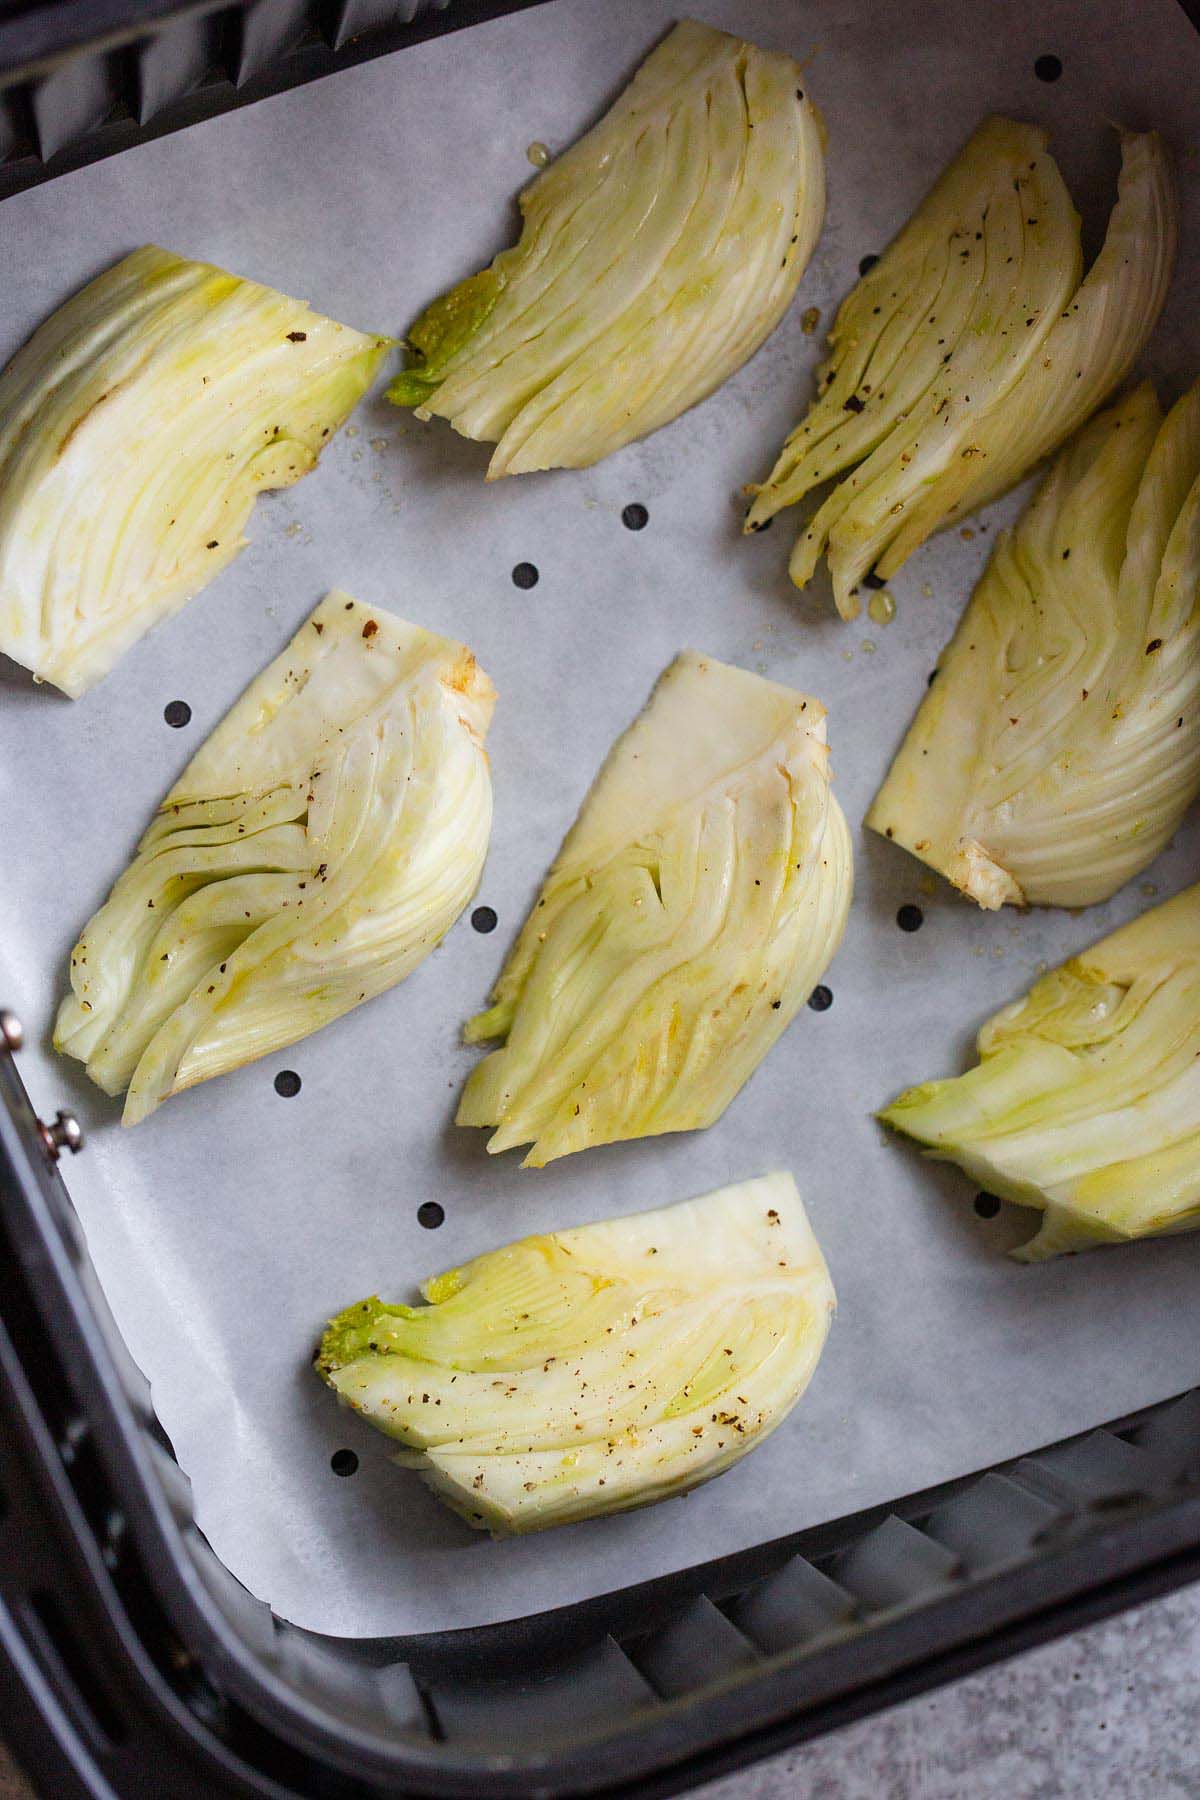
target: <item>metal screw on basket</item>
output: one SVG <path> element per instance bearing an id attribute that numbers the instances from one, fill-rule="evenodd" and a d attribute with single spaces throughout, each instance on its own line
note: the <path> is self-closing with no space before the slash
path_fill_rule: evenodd
<path id="1" fill-rule="evenodd" d="M 71 1112 L 60 1109 L 51 1125 L 39 1120 L 39 1128 L 44 1145 L 52 1160 L 57 1161 L 62 1149 L 66 1148 L 73 1154 L 78 1153 L 84 1146 L 84 1134 L 76 1116 Z"/>
<path id="2" fill-rule="evenodd" d="M 14 1054 L 22 1048 L 24 1039 L 23 1027 L 16 1015 L 7 1009 L 0 1009 L 0 1041 L 9 1052 Z"/>

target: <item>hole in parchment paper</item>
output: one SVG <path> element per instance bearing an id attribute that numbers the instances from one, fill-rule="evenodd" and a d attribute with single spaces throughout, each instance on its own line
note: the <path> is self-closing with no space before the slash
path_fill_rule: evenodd
<path id="1" fill-rule="evenodd" d="M 865 277 L 874 266 L 878 263 L 879 259 L 878 255 L 873 254 L 869 254 L 862 257 L 859 264 L 859 271 L 860 277 Z"/>
<path id="2" fill-rule="evenodd" d="M 417 1213 L 418 1224 L 427 1229 L 436 1229 L 444 1222 L 445 1214 L 444 1209 L 441 1204 L 435 1201 L 427 1201 L 419 1206 Z"/>
<path id="3" fill-rule="evenodd" d="M 999 1213 L 1002 1203 L 999 1197 L 985 1192 L 978 1192 L 974 1201 L 974 1210 L 979 1217 L 985 1219 L 991 1219 Z"/>
<path id="4" fill-rule="evenodd" d="M 642 503 L 630 503 L 623 508 L 621 516 L 623 525 L 630 531 L 639 531 L 645 528 L 649 520 L 648 510 Z"/>
<path id="5" fill-rule="evenodd" d="M 300 1092 L 302 1084 L 300 1076 L 296 1072 L 289 1070 L 279 1071 L 274 1080 L 274 1090 L 279 1096 L 289 1098 L 294 1097 Z"/>
<path id="6" fill-rule="evenodd" d="M 189 724 L 192 714 L 189 704 L 181 700 L 175 700 L 168 703 L 164 708 L 163 716 L 166 723 L 173 728 L 182 728 Z"/>
<path id="7" fill-rule="evenodd" d="M 911 903 L 906 903 L 899 908 L 896 915 L 896 922 L 901 930 L 909 933 L 913 933 L 920 929 L 924 921 L 924 916 L 920 907 Z"/>
<path id="8" fill-rule="evenodd" d="M 833 994 L 831 989 L 824 985 L 818 985 L 812 992 L 807 1001 L 809 1008 L 817 1012 L 822 1012 L 829 1009 L 833 1003 Z"/>
<path id="9" fill-rule="evenodd" d="M 1034 73 L 1038 80 L 1048 83 L 1056 82 L 1061 76 L 1063 72 L 1063 65 L 1061 59 L 1055 54 L 1044 54 L 1037 57 L 1034 63 Z"/>
<path id="10" fill-rule="evenodd" d="M 519 589 L 528 590 L 537 585 L 539 578 L 539 572 L 536 566 L 529 562 L 520 562 L 512 569 L 512 580 Z"/>
<path id="11" fill-rule="evenodd" d="M 498 915 L 492 907 L 485 905 L 480 905 L 474 909 L 471 915 L 471 924 L 476 931 L 485 934 L 492 932 L 496 928 L 498 921 Z"/>
<path id="12" fill-rule="evenodd" d="M 330 1466 L 334 1474 L 343 1477 L 348 1477 L 353 1475 L 358 1471 L 359 1461 L 357 1454 L 349 1448 L 343 1448 L 334 1452 L 330 1459 Z"/>

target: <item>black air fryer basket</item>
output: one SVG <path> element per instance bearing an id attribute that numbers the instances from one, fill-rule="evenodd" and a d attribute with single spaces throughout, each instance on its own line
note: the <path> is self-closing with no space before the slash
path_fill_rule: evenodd
<path id="1" fill-rule="evenodd" d="M 73 1119 L 41 1124 L 19 1076 L 20 1023 L 5 1013 L 0 1073 L 0 1732 L 46 1796 L 279 1796 L 615 1796 L 671 1794 L 1200 1576 L 1200 1389 L 1016 1461 L 683 1572 L 510 1623 L 402 1638 L 351 1641 L 305 1631 L 278 1619 L 227 1572 L 194 1524 L 190 1490 L 102 1296 L 58 1162 L 75 1143 Z M 156 135 L 429 35 L 517 9 L 503 0 L 252 0 L 237 5 L 169 0 L 0 1 L 0 196 Z"/>

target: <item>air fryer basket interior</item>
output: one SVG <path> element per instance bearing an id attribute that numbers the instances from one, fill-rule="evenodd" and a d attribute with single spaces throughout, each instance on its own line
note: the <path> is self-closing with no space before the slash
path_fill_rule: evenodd
<path id="1" fill-rule="evenodd" d="M 65 1521 L 96 1550 L 86 1579 L 135 1620 L 161 1609 L 160 1678 L 251 1766 L 268 1723 L 313 1758 L 408 1792 L 528 1791 L 537 1766 L 550 1792 L 612 1790 L 655 1767 L 666 1787 L 750 1738 L 816 1727 L 1129 1596 L 1124 1577 L 1160 1586 L 1190 1568 L 1200 1423 L 1195 1374 L 1189 1307 L 1200 1241 L 1176 1240 L 1024 1271 L 1002 1258 L 1018 1226 L 976 1219 L 962 1181 L 883 1144 L 866 1113 L 907 1080 L 955 1067 L 975 1024 L 1033 974 L 1149 904 L 1138 887 L 1080 918 L 983 919 L 922 883 L 915 864 L 858 836 L 859 899 L 825 1016 L 804 1016 L 714 1132 L 578 1157 L 546 1178 L 492 1163 L 446 1116 L 470 1057 L 455 1044 L 605 748 L 683 641 L 814 691 L 829 703 L 838 793 L 858 820 L 988 545 L 987 533 L 937 541 L 894 583 L 900 618 L 889 630 L 837 625 L 824 590 L 798 600 L 784 577 L 787 526 L 742 545 L 733 501 L 792 421 L 820 344 L 798 330 L 800 306 L 831 308 L 981 113 L 1000 109 L 1044 120 L 1095 245 L 1113 185 L 1105 120 L 1158 125 L 1186 151 L 1200 47 L 1170 0 L 1129 19 L 1116 0 L 1012 6 L 984 56 L 947 0 L 912 16 L 726 1 L 705 15 L 806 56 L 831 129 L 829 223 L 793 313 L 761 355 L 705 407 L 595 471 L 483 488 L 481 451 L 371 401 L 310 482 L 261 506 L 242 561 L 76 708 L 4 671 L 0 758 L 21 780 L 7 802 L 14 857 L 0 897 L 0 991 L 30 1028 L 25 1075 L 43 1100 L 71 1097 L 91 1140 L 70 1181 L 83 1231 L 42 1158 L 1 1053 L 15 1116 L 5 1190 L 11 1379 L 43 1421 Z M 477 939 L 466 921 L 405 987 L 281 1057 L 180 1099 L 137 1133 L 44 1047 L 68 947 L 183 760 L 326 588 L 336 583 L 468 640 L 498 683 L 496 833 L 483 891 L 502 928 Z M 304 1357 L 326 1311 L 529 1230 L 676 1199 L 769 1166 L 793 1167 L 838 1282 L 842 1311 L 815 1387 L 787 1429 L 735 1473 L 687 1502 L 509 1547 L 467 1538 L 310 1379 Z M 672 17 L 656 0 L 599 13 L 578 0 L 554 3 L 333 77 L 6 201 L 3 222 L 13 271 L 4 354 L 71 288 L 135 242 L 153 238 L 276 283 L 359 325 L 400 330 L 422 302 L 504 242 L 530 139 L 562 147 L 598 110 Z M 1197 185 L 1184 157 L 1184 247 L 1171 301 L 1146 363 L 1168 393 L 1200 369 Z M 1148 874 L 1164 896 L 1195 870 L 1194 824 Z M 39 1643 L 75 1642 L 47 1554 Z M 896 907 L 919 899 L 927 922 L 915 939 L 895 931 Z M 185 697 L 194 723 L 179 738 L 162 723 L 165 702 Z M 631 498 L 649 507 L 650 530 L 623 532 L 619 512 Z M 509 571 L 521 559 L 539 566 L 538 588 L 518 593 Z M 431 1196 L 448 1214 L 436 1238 L 415 1222 Z M 1032 66 L 1047 51 L 1062 56 L 1062 79 L 1040 83 Z M 71 820 L 70 856 L 45 828 L 50 809 Z M 351 1446 L 359 1460 L 352 1480 L 332 1473 L 331 1453 Z M 303 1073 L 293 1101 L 271 1090 L 281 1066 Z"/>
<path id="2" fill-rule="evenodd" d="M 6 1485 L 0 1527 L 0 1623 L 10 1675 L 0 1710 L 7 1740 L 55 1798 L 103 1793 L 313 1795 L 664 1795 L 1200 1574 L 1200 1390 L 1031 1457 L 745 1553 L 540 1616 L 478 1630 L 362 1642 L 305 1632 L 277 1618 L 227 1573 L 193 1522 L 189 1485 L 164 1443 L 145 1381 L 125 1350 L 92 1271 L 77 1219 L 11 1058 L 0 1048 L 0 1436 Z"/>

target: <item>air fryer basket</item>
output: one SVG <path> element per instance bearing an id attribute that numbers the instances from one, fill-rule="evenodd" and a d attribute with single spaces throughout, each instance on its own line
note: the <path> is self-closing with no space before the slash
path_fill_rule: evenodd
<path id="1" fill-rule="evenodd" d="M 1200 1576 L 1200 1389 L 992 1469 L 666 1576 L 502 1625 L 369 1640 L 322 1636 L 277 1619 L 226 1571 L 193 1521 L 190 1490 L 106 1306 L 58 1162 L 69 1132 L 40 1124 L 18 1072 L 19 1026 L 7 1015 L 0 1061 L 0 1731 L 47 1795 L 299 1795 L 364 1800 L 376 1795 L 657 1795 L 681 1789 Z M 512 5 L 249 0 L 242 6 L 60 3 L 0 9 L 0 195 L 139 140 L 434 30 L 515 9 Z"/>
<path id="2" fill-rule="evenodd" d="M 0 8 L 0 197 L 195 122 L 422 39 L 534 4 L 541 0 L 239 0 L 40 0 L 7 0 Z"/>
<path id="3" fill-rule="evenodd" d="M 47 1795 L 297 1795 L 364 1800 L 375 1795 L 657 1795 L 676 1791 L 1200 1576 L 1200 1390 L 1009 1464 L 685 1572 L 509 1624 L 407 1638 L 348 1641 L 306 1632 L 275 1618 L 225 1571 L 192 1521 L 190 1493 L 100 1294 L 57 1163 L 54 1129 L 39 1124 L 9 1051 L 0 1049 L 0 1468 L 0 1615 L 6 1678 L 0 1693 L 0 1730 Z"/>

